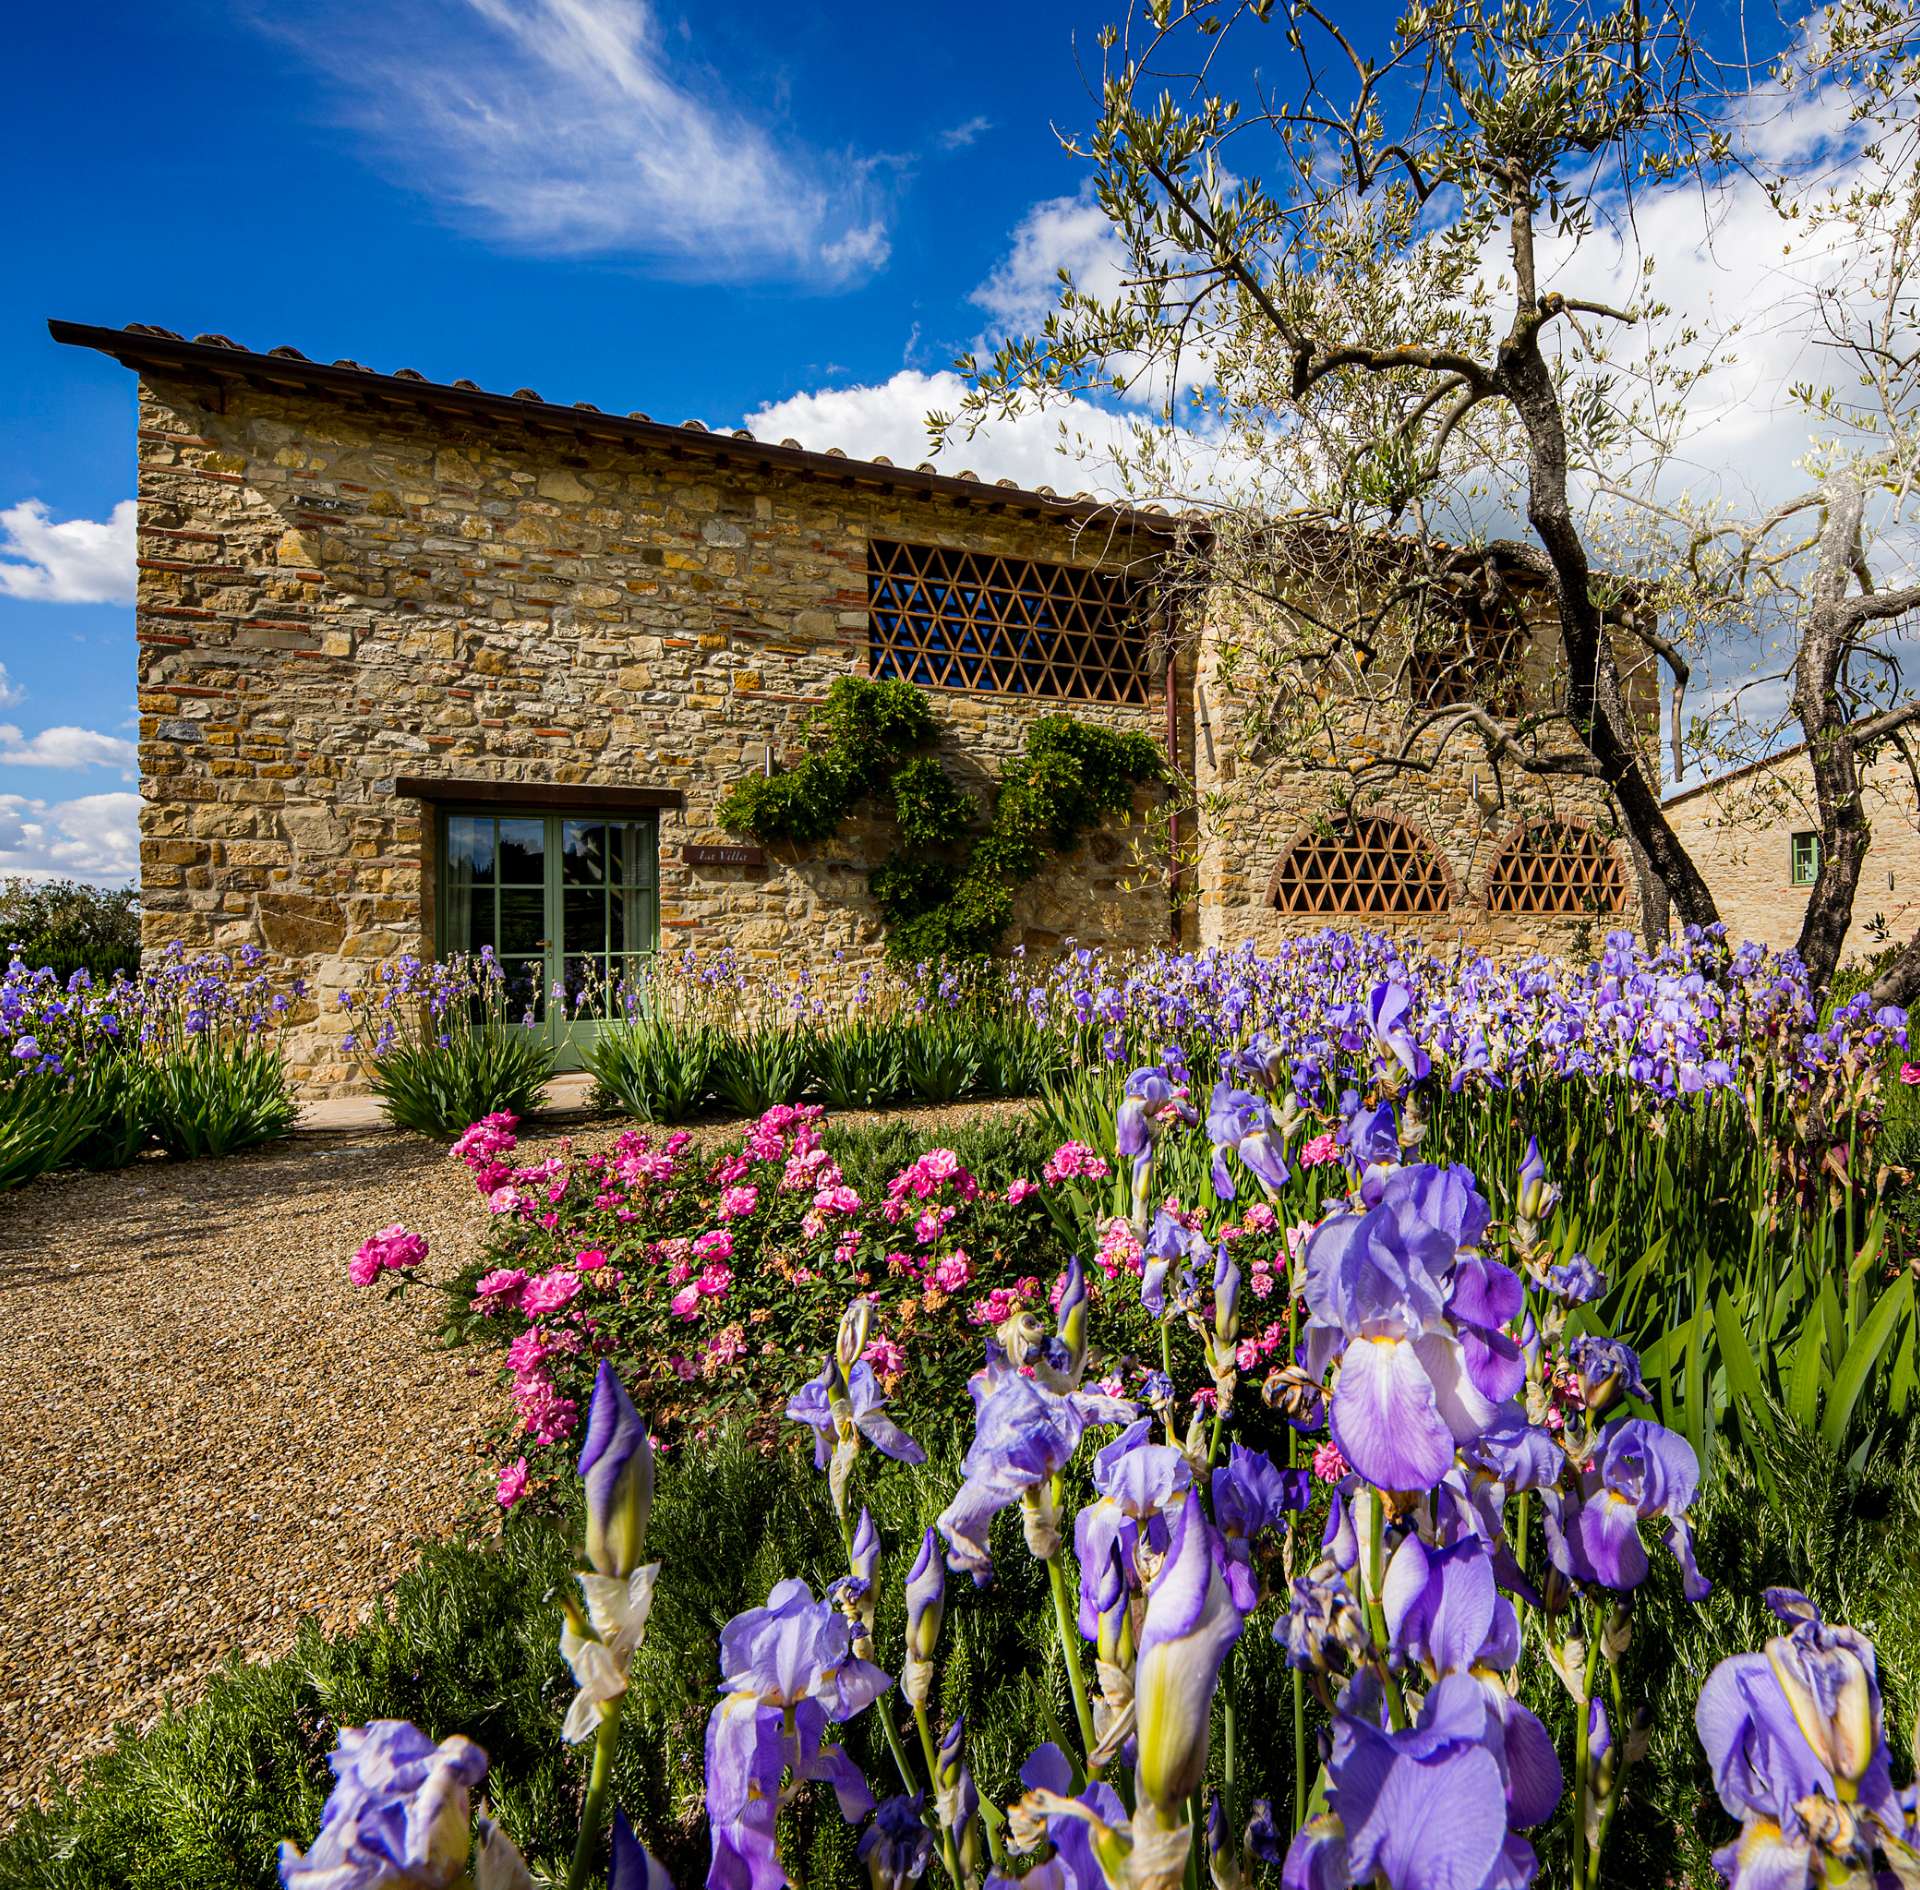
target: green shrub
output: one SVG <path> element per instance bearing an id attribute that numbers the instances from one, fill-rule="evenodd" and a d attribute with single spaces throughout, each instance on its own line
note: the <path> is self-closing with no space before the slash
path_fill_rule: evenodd
<path id="1" fill-rule="evenodd" d="M 227 1155 L 285 1135 L 292 1129 L 298 1110 L 288 1086 L 284 1055 L 277 1043 L 259 1039 L 224 1040 L 212 1038 L 147 1063 L 138 1080 L 137 1091 L 147 1129 L 165 1152 L 185 1159 Z"/>
<path id="2" fill-rule="evenodd" d="M 455 1032 L 449 1042 L 399 1045 L 376 1061 L 369 1084 L 393 1125 L 431 1135 L 454 1135 L 486 1115 L 504 1110 L 523 1117 L 537 1109 L 557 1063 L 554 1047 L 546 1036 L 503 1019 Z"/>
<path id="3" fill-rule="evenodd" d="M 711 1094 L 714 1066 L 720 1046 L 720 1032 L 706 1023 L 677 1018 L 653 1009 L 640 1009 L 634 1016 L 611 1019 L 597 1026 L 582 1055 L 594 1079 L 596 1103 L 604 1107 L 616 1107 L 638 1120 L 677 1124 L 695 1115 Z"/>
<path id="4" fill-rule="evenodd" d="M 95 1131 L 98 1120 L 98 1100 L 88 1089 L 49 1071 L 22 1074 L 0 1088 L 0 1191 L 15 1188 L 71 1159 Z"/>
<path id="5" fill-rule="evenodd" d="M 906 1063 L 910 1044 L 917 1032 L 912 1024 L 857 1014 L 815 1032 L 807 1055 L 817 1093 L 829 1112 L 877 1108 L 909 1093 Z"/>
<path id="6" fill-rule="evenodd" d="M 775 1104 L 795 1100 L 805 1093 L 809 1080 L 809 1041 L 806 1032 L 793 1025 L 768 1021 L 738 1032 L 722 1033 L 714 1056 L 712 1082 L 717 1097 L 731 1113 L 756 1116 Z"/>
<path id="7" fill-rule="evenodd" d="M 455 1135 L 487 1115 L 505 1110 L 521 1117 L 536 1110 L 557 1063 L 556 1049 L 539 1017 L 543 993 L 537 988 L 515 994 L 490 950 L 431 962 L 409 955 L 374 966 L 351 1000 L 355 1025 L 342 1046 L 370 1057 L 370 1087 L 394 1125 L 432 1135 Z"/>
<path id="8" fill-rule="evenodd" d="M 97 982 L 111 978 L 116 972 L 137 973 L 140 961 L 140 913 L 138 889 L 134 887 L 107 889 L 72 881 L 38 881 L 12 876 L 0 884 L 0 946 L 12 947 L 30 967 L 49 966 L 63 983 L 76 970 L 86 970 Z"/>

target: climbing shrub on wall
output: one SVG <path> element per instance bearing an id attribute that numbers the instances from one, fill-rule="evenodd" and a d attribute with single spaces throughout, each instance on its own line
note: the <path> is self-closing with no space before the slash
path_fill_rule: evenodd
<path id="1" fill-rule="evenodd" d="M 777 776 L 749 778 L 730 790 L 719 808 L 723 825 L 763 840 L 824 840 L 864 799 L 890 798 L 903 843 L 868 878 L 881 910 L 892 956 L 911 960 L 976 956 L 993 950 L 1011 921 L 1015 888 L 1037 874 L 1049 853 L 1071 850 L 1104 817 L 1129 810 L 1135 786 L 1164 778 L 1160 749 L 1145 735 L 1119 733 L 1060 714 L 1038 719 L 1029 729 L 1023 754 L 1007 767 L 995 789 L 991 823 L 980 833 L 975 806 L 929 752 L 937 727 L 923 694 L 905 681 L 841 678 L 809 719 L 810 751 L 796 767 Z"/>

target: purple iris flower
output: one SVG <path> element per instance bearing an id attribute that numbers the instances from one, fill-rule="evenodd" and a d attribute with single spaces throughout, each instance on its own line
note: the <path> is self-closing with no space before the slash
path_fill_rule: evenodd
<path id="1" fill-rule="evenodd" d="M 1205 1127 L 1214 1151 L 1210 1171 L 1215 1194 L 1222 1202 L 1236 1199 L 1236 1188 L 1225 1157 L 1230 1150 L 1272 1197 L 1285 1185 L 1289 1173 L 1269 1107 L 1263 1099 L 1222 1080 L 1213 1091 Z"/>
<path id="2" fill-rule="evenodd" d="M 592 1568 L 603 1576 L 629 1576 L 639 1565 L 654 1486 L 653 1454 L 645 1420 L 636 1411 L 611 1365 L 603 1359 L 597 1369 L 579 1470 L 586 1494 L 586 1557 Z"/>
<path id="3" fill-rule="evenodd" d="M 1050 1742 L 1037 1747 L 1019 1771 L 1028 1793 L 1041 1794 L 1037 1834 L 1053 1845 L 1055 1854 L 1017 1879 L 997 1872 L 987 1880 L 988 1890 L 1010 1890 L 1017 1884 L 1027 1890 L 1109 1890 L 1110 1880 L 1096 1853 L 1101 1834 L 1125 1830 L 1129 1818 L 1114 1787 L 1094 1780 L 1076 1797 L 1072 1795 L 1073 1767 L 1059 1747 Z"/>
<path id="4" fill-rule="evenodd" d="M 472 1848 L 470 1794 L 487 1773 L 487 1755 L 470 1740 L 456 1735 L 437 1745 L 408 1721 L 390 1719 L 342 1729 L 329 1762 L 335 1778 L 314 1844 L 304 1857 L 291 1842 L 280 1845 L 278 1867 L 283 1890 L 377 1890 L 380 1885 L 406 1884 L 424 1890 L 444 1890 L 465 1874 Z"/>
<path id="5" fill-rule="evenodd" d="M 1349 1162 L 1358 1169 L 1376 1164 L 1398 1162 L 1401 1151 L 1396 1117 L 1392 1102 L 1385 1100 L 1370 1110 L 1359 1110 L 1348 1117 L 1339 1136 L 1347 1150 Z"/>
<path id="6" fill-rule="evenodd" d="M 1607 1286 L 1605 1275 L 1595 1266 L 1585 1253 L 1576 1253 L 1565 1263 L 1549 1268 L 1545 1278 L 1546 1291 L 1572 1305 L 1590 1303 L 1603 1295 Z"/>
<path id="7" fill-rule="evenodd" d="M 1228 1462 L 1213 1469 L 1211 1480 L 1212 1509 L 1226 1558 L 1225 1573 L 1236 1603 L 1243 1612 L 1251 1612 L 1258 1602 L 1258 1586 L 1252 1566 L 1251 1541 L 1264 1531 L 1277 1526 L 1285 1515 L 1306 1510 L 1311 1497 L 1311 1478 L 1305 1469 L 1281 1470 L 1263 1451 L 1232 1444 Z"/>
<path id="8" fill-rule="evenodd" d="M 1875 1651 L 1870 1642 L 1849 1627 L 1827 1625 L 1810 1602 L 1794 1590 L 1769 1589 L 1765 1599 L 1792 1632 L 1769 1639 L 1764 1652 L 1732 1656 L 1718 1664 L 1700 1694 L 1694 1719 L 1723 1807 L 1743 1825 L 1739 1838 L 1715 1854 L 1714 1862 L 1733 1890 L 1751 1890 L 1841 1880 L 1824 1869 L 1826 1858 L 1859 1874 L 1846 1880 L 1867 1881 L 1875 1835 L 1911 1845 L 1910 1817 L 1893 1787 L 1884 1736 Z"/>
<path id="9" fill-rule="evenodd" d="M 830 1601 L 816 1601 L 805 1582 L 795 1579 L 776 1584 L 765 1607 L 746 1611 L 729 1622 L 720 1635 L 721 1701 L 709 1719 L 706 1742 L 707 1809 L 713 1835 L 708 1890 L 772 1890 L 786 1882 L 774 1845 L 781 1777 L 789 1767 L 797 1780 L 825 1779 L 834 1788 L 844 1819 L 853 1823 L 872 1809 L 873 1799 L 852 1759 L 824 1738 L 828 1723 L 844 1721 L 879 1697 L 893 1682 L 882 1670 L 853 1654 L 848 1623 Z"/>
<path id="10" fill-rule="evenodd" d="M 1366 1013 L 1369 1028 L 1374 1038 L 1403 1068 L 1409 1077 L 1416 1081 L 1426 1076 L 1431 1066 L 1428 1054 L 1414 1041 L 1410 1028 L 1412 997 L 1406 986 L 1398 981 L 1388 981 L 1375 986 L 1369 994 Z"/>
<path id="11" fill-rule="evenodd" d="M 1629 1394 L 1646 1402 L 1650 1395 L 1645 1384 L 1638 1355 L 1632 1349 L 1616 1339 L 1594 1335 L 1580 1335 L 1570 1342 L 1567 1353 L 1568 1363 L 1579 1381 L 1586 1408 L 1602 1412 L 1618 1402 L 1620 1396 Z"/>
<path id="12" fill-rule="evenodd" d="M 1223 1575 L 1223 1557 L 1196 1490 L 1189 1490 L 1174 1522 L 1171 1546 L 1149 1589 L 1136 1657 L 1135 1688 L 1138 1793 L 1167 1821 L 1174 1820 L 1205 1774 L 1212 1702 L 1222 1665 L 1243 1630 L 1245 1617 Z"/>
<path id="13" fill-rule="evenodd" d="M 1165 1280 L 1173 1261 L 1184 1259 L 1193 1264 L 1208 1257 L 1210 1250 L 1205 1236 L 1163 1208 L 1156 1214 L 1144 1245 L 1145 1260 L 1141 1278 L 1141 1297 L 1143 1305 L 1151 1317 L 1158 1319 L 1166 1315 Z"/>
<path id="14" fill-rule="evenodd" d="M 612 1855 L 607 1890 L 673 1890 L 672 1882 L 666 1871 L 633 1830 L 623 1810 L 616 1807 L 612 1831 Z"/>
<path id="15" fill-rule="evenodd" d="M 1093 1456 L 1093 1482 L 1099 1498 L 1078 1511 L 1074 1525 L 1074 1550 L 1080 1572 L 1079 1625 L 1084 1638 L 1096 1640 L 1100 1612 L 1099 1593 L 1113 1549 L 1118 1545 L 1130 1586 L 1139 1587 L 1133 1552 L 1143 1531 L 1156 1551 L 1164 1550 L 1169 1536 L 1163 1515 L 1192 1485 L 1192 1471 L 1184 1452 L 1152 1441 L 1153 1420 L 1142 1416 Z"/>
<path id="16" fill-rule="evenodd" d="M 1132 1162 L 1132 1184 L 1135 1214 L 1143 1214 L 1146 1185 L 1155 1143 L 1165 1127 L 1163 1113 L 1171 1104 L 1181 1120 L 1191 1126 L 1198 1114 L 1164 1068 L 1151 1066 L 1134 1070 L 1125 1081 L 1123 1100 L 1115 1116 L 1116 1153 Z"/>
<path id="17" fill-rule="evenodd" d="M 871 1890 L 904 1890 L 923 1879 L 932 1857 L 932 1834 L 923 1819 L 924 1792 L 912 1796 L 896 1795 L 881 1803 L 868 1830 L 861 1838 L 856 1854 L 867 1867 Z"/>
<path id="18" fill-rule="evenodd" d="M 1466 1674 L 1449 1674 L 1429 1690 L 1415 1725 L 1397 1734 L 1350 1710 L 1338 1712 L 1329 1768 L 1328 1812 L 1300 1830 L 1288 1855 L 1283 1881 L 1288 1890 L 1347 1890 L 1347 1886 L 1382 1880 L 1396 1890 L 1521 1890 L 1538 1870 L 1532 1847 L 1514 1830 L 1552 1814 L 1560 1786 L 1557 1759 L 1552 1772 L 1553 1798 L 1543 1804 L 1546 1779 L 1521 1781 L 1518 1796 L 1506 1757 L 1508 1734 L 1493 1688 Z"/>
<path id="19" fill-rule="evenodd" d="M 1712 1589 L 1694 1561 L 1691 1531 L 1686 1516 L 1699 1484 L 1698 1460 L 1685 1438 L 1648 1419 L 1617 1419 L 1606 1428 L 1573 1493 L 1552 1487 L 1545 1494 L 1544 1513 L 1550 1558 L 1563 1575 L 1618 1590 L 1631 1590 L 1644 1581 L 1650 1566 L 1637 1525 L 1658 1517 L 1660 1533 L 1681 1564 L 1684 1593 L 1689 1601 L 1703 1601 Z"/>
<path id="20" fill-rule="evenodd" d="M 1137 1414 L 1131 1402 L 1086 1392 L 1058 1392 L 1008 1366 L 1004 1355 L 991 1356 L 984 1378 L 973 1381 L 977 1407 L 975 1437 L 961 1465 L 965 1481 L 936 1523 L 949 1547 L 949 1567 L 970 1572 L 978 1584 L 991 1577 L 988 1529 L 994 1514 L 1049 1483 L 1074 1456 L 1088 1423 L 1131 1422 Z M 1029 1546 L 1044 1557 L 1057 1551 L 1057 1527 L 1041 1514 L 1028 1529 Z M 1040 1547 L 1052 1532 L 1053 1547 Z"/>
<path id="21" fill-rule="evenodd" d="M 1431 1490 L 1451 1468 L 1457 1447 L 1486 1431 L 1510 1386 L 1519 1355 L 1502 1353 L 1482 1318 L 1506 1299 L 1509 1270 L 1488 1261 L 1465 1278 L 1461 1319 L 1452 1309 L 1460 1242 L 1484 1232 L 1488 1211 L 1465 1172 L 1422 1165 L 1396 1170 L 1385 1179 L 1378 1204 L 1364 1213 L 1334 1214 L 1316 1229 L 1305 1250 L 1308 1371 L 1320 1378 L 1337 1357 L 1341 1365 L 1330 1406 L 1331 1434 L 1356 1472 L 1383 1490 Z"/>
<path id="22" fill-rule="evenodd" d="M 1450 1537 L 1469 1530 L 1498 1551 L 1504 1540 L 1505 1499 L 1516 1492 L 1547 1488 L 1556 1482 L 1565 1467 L 1567 1457 L 1546 1429 L 1529 1424 L 1516 1405 L 1502 1405 L 1493 1423 L 1480 1436 L 1462 1446 L 1455 1466 L 1444 1481 L 1436 1507 Z"/>
<path id="23" fill-rule="evenodd" d="M 885 1401 L 871 1364 L 859 1358 L 843 1378 L 838 1358 L 829 1355 L 819 1375 L 801 1387 L 788 1401 L 785 1411 L 787 1418 L 807 1425 L 815 1431 L 814 1468 L 828 1470 L 837 1508 L 842 1515 L 846 1481 L 862 1436 L 888 1457 L 915 1465 L 925 1462 L 925 1451 L 884 1412 Z"/>

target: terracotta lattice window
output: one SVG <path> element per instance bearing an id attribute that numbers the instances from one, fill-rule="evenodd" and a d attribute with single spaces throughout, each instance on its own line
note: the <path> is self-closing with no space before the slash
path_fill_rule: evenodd
<path id="1" fill-rule="evenodd" d="M 1621 913 L 1627 902 L 1627 876 L 1614 849 L 1586 827 L 1572 822 L 1545 819 L 1522 828 L 1508 842 L 1491 867 L 1487 885 L 1487 905 L 1492 912 L 1534 916 Z"/>
<path id="2" fill-rule="evenodd" d="M 1274 879 L 1270 902 L 1282 913 L 1411 916 L 1444 912 L 1451 901 L 1447 871 L 1430 845 L 1411 827 L 1394 817 L 1375 815 L 1337 816 L 1299 837 L 1282 860 Z"/>
<path id="3" fill-rule="evenodd" d="M 1531 642 L 1526 625 L 1510 619 L 1495 623 L 1467 619 L 1440 631 L 1428 631 L 1412 652 L 1408 670 L 1413 702 L 1422 708 L 1439 708 L 1476 703 L 1497 717 L 1511 719 L 1520 713 L 1524 697 L 1524 667 Z"/>
<path id="4" fill-rule="evenodd" d="M 1126 574 L 932 547 L 874 541 L 869 550 L 870 654 L 872 673 L 928 686 L 1056 696 L 1115 703 L 1145 703 L 1148 699 L 1144 586 Z"/>

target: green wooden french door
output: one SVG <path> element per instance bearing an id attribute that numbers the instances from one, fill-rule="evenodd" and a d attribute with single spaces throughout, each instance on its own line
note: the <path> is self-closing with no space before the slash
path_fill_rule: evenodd
<path id="1" fill-rule="evenodd" d="M 578 997 L 583 990 L 611 991 L 656 949 L 658 932 L 657 817 L 533 812 L 449 810 L 441 814 L 438 937 L 441 952 L 494 950 L 517 1002 L 530 1004 L 542 1028 L 552 1031 L 564 1066 L 574 1064 L 593 1027 L 591 1006 L 583 1016 Z M 569 994 L 565 1007 L 551 1001 L 556 984 Z"/>

